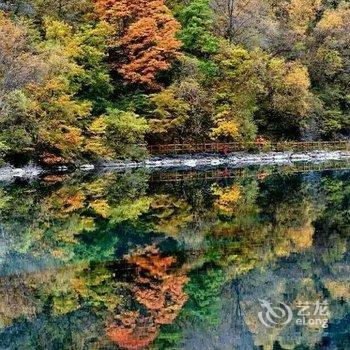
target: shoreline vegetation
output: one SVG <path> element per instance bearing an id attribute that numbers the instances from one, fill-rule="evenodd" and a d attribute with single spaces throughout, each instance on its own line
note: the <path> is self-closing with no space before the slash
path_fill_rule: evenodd
<path id="1" fill-rule="evenodd" d="M 0 159 L 17 167 L 32 163 L 47 167 L 86 163 L 96 164 L 108 159 L 142 161 L 148 154 L 137 144 L 196 144 L 207 142 L 272 143 L 289 141 L 348 141 L 350 137 L 350 68 L 349 47 L 350 2 L 340 0 L 118 0 L 69 0 L 65 1 L 19 0 L 0 0 Z"/>
<path id="2" fill-rule="evenodd" d="M 192 169 L 197 170 L 204 170 L 222 168 L 245 168 L 251 166 L 263 166 L 276 165 L 274 166 L 309 164 L 319 165 L 326 164 L 330 164 L 328 170 L 333 168 L 332 162 L 341 162 L 343 168 L 350 168 L 350 151 L 321 151 L 299 152 L 269 152 L 251 153 L 243 152 L 231 153 L 226 155 L 214 154 L 179 155 L 151 157 L 141 161 L 106 161 L 93 164 L 86 163 L 73 166 L 57 166 L 49 168 L 44 168 L 38 165 L 33 164 L 29 164 L 23 167 L 16 168 L 8 164 L 0 167 L 0 181 L 11 181 L 18 178 L 30 180 L 38 178 L 45 175 L 52 174 L 78 173 L 85 172 L 125 171 L 135 169 L 143 169 L 151 171 L 162 171 L 175 170 L 188 171 Z M 320 170 L 324 169 L 316 166 L 314 170 Z M 313 170 L 312 166 L 306 170 Z"/>

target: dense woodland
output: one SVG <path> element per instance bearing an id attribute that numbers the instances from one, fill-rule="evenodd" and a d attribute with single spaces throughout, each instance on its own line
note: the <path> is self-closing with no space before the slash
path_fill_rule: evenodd
<path id="1" fill-rule="evenodd" d="M 320 140 L 349 138 L 350 122 L 350 2 L 335 0 L 53 0 L 6 0 L 0 2 L 0 149 L 2 159 L 22 161 L 34 160 L 48 165 L 89 160 L 143 157 L 147 152 L 139 144 L 150 143 L 221 141 L 254 141 L 259 134 L 268 140 Z"/>

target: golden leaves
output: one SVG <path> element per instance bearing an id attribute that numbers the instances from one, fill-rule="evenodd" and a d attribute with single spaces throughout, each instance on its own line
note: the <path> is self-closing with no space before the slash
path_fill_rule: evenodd
<path id="1" fill-rule="evenodd" d="M 98 199 L 100 200 L 96 200 L 90 203 L 90 207 L 98 214 L 102 216 L 103 218 L 107 218 L 109 216 L 109 212 L 110 208 L 108 202 L 104 199 Z"/>
<path id="2" fill-rule="evenodd" d="M 322 4 L 322 0 L 292 0 L 287 6 L 289 21 L 293 30 L 298 34 L 304 34 L 310 25 L 313 20 L 315 20 L 317 13 L 320 9 Z"/>
<path id="3" fill-rule="evenodd" d="M 214 203 L 215 207 L 219 209 L 221 211 L 227 214 L 231 214 L 234 213 L 237 203 L 241 197 L 241 191 L 239 186 L 237 185 L 233 185 L 233 186 L 226 188 L 221 188 L 217 186 L 212 187 L 213 194 L 218 197 L 217 198 Z"/>

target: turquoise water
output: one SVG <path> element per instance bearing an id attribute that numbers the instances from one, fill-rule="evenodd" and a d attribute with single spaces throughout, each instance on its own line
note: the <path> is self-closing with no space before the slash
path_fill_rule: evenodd
<path id="1" fill-rule="evenodd" d="M 350 349 L 350 170 L 304 171 L 289 171 L 278 168 L 152 173 L 142 170 L 119 173 L 107 173 L 80 175 L 49 175 L 37 181 L 4 183 L 0 187 L 0 349 L 246 349 Z"/>

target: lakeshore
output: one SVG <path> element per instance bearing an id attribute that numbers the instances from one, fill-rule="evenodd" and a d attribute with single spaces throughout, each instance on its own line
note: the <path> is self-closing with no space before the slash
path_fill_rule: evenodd
<path id="1" fill-rule="evenodd" d="M 50 168 L 44 168 L 35 164 L 29 164 L 23 167 L 17 167 L 7 164 L 0 168 L 0 181 L 9 181 L 17 178 L 28 179 L 35 179 L 45 174 L 56 173 L 71 173 L 77 171 L 88 172 L 110 170 L 124 170 L 142 168 L 159 170 L 174 169 L 197 169 L 211 167 L 243 167 L 253 165 L 272 165 L 300 163 L 321 163 L 329 161 L 350 161 L 350 151 L 312 151 L 310 152 L 276 152 L 256 153 L 238 152 L 225 155 L 213 154 L 180 155 L 151 157 L 141 161 L 131 161 L 127 160 L 121 161 L 105 161 L 94 164 L 81 164 L 66 166 L 57 166 Z"/>

